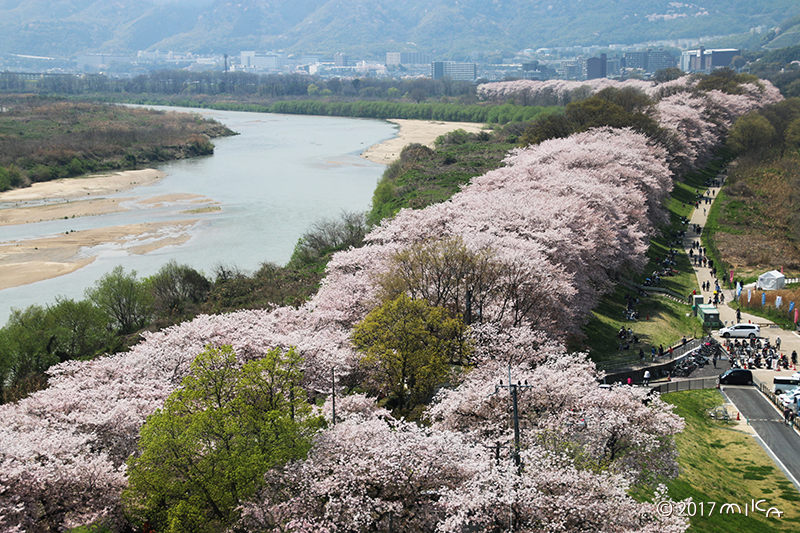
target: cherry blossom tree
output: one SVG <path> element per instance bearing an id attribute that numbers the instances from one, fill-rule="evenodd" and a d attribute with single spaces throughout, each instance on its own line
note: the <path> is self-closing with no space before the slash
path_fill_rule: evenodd
<path id="1" fill-rule="evenodd" d="M 659 516 L 653 504 L 637 502 L 627 494 L 656 465 L 661 465 L 660 474 L 675 475 L 673 453 L 663 442 L 682 427 L 681 421 L 656 397 L 643 404 L 643 396 L 627 385 L 609 390 L 599 388 L 593 365 L 582 357 L 571 357 L 555 346 L 540 350 L 540 364 L 511 367 L 513 375 L 526 376 L 531 389 L 521 395 L 521 411 L 528 414 L 520 469 L 492 442 L 498 440 L 505 449 L 510 442 L 508 396 L 494 392 L 497 375 L 506 375 L 502 365 L 482 364 L 458 388 L 443 393 L 429 412 L 436 421 L 430 428 L 394 419 L 364 396 L 339 399 L 337 425 L 317 435 L 307 459 L 268 474 L 264 488 L 255 500 L 245 505 L 240 527 L 246 531 L 339 532 L 384 531 L 420 532 L 507 531 L 512 522 L 516 531 L 558 531 L 683 532 L 688 525 L 683 519 Z M 656 492 L 656 500 L 667 499 L 663 487 Z M 330 401 L 322 410 L 330 418 Z M 617 457 L 608 458 L 612 448 Z"/>
<path id="2" fill-rule="evenodd" d="M 683 423 L 659 397 L 649 398 L 645 389 L 626 387 L 600 388 L 597 384 L 598 375 L 593 365 L 583 354 L 568 354 L 557 348 L 551 352 L 539 355 L 548 359 L 534 368 L 527 365 L 505 366 L 498 362 L 485 364 L 473 370 L 458 388 L 442 391 L 427 413 L 436 428 L 467 433 L 485 445 L 505 450 L 509 449 L 513 435 L 509 428 L 509 394 L 496 387 L 511 382 L 527 384 L 518 390 L 518 402 L 524 440 L 523 447 L 536 445 L 557 453 L 567 453 L 584 468 L 607 471 L 624 476 L 631 483 L 650 483 L 655 478 L 669 478 L 677 475 L 676 451 L 671 437 L 683 429 Z"/>
<path id="3" fill-rule="evenodd" d="M 688 528 L 687 520 L 681 518 L 660 516 L 654 504 L 636 502 L 627 494 L 628 484 L 618 476 L 605 472 L 599 474 L 577 468 L 569 458 L 536 447 L 523 451 L 523 460 L 531 466 L 518 471 L 512 462 L 484 463 L 484 468 L 459 487 L 444 492 L 443 503 L 447 517 L 435 530 L 439 533 L 459 533 L 476 530 L 497 533 L 508 531 L 536 532 L 545 531 L 580 532 L 587 531 L 657 533 L 680 533 Z M 663 487 L 656 497 L 667 501 Z"/>
<path id="4" fill-rule="evenodd" d="M 386 416 L 379 409 L 367 414 L 350 412 L 345 408 L 342 413 L 342 420 L 333 427 L 318 434 L 307 460 L 289 466 L 282 471 L 271 472 L 258 499 L 244 507 L 241 526 L 248 531 L 283 531 L 301 532 L 324 531 L 349 532 L 378 531 L 410 532 L 433 531 L 442 518 L 440 496 L 445 490 L 457 487 L 476 471 L 475 456 L 479 453 L 457 433 L 436 431 Z"/>

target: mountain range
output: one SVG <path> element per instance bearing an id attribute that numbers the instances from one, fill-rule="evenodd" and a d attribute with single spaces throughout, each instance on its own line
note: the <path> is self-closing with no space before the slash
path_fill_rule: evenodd
<path id="1" fill-rule="evenodd" d="M 346 53 L 365 58 L 382 58 L 386 51 L 423 51 L 447 59 L 462 59 L 479 54 L 511 54 L 524 49 L 559 46 L 629 44 L 659 40 L 696 39 L 712 36 L 756 43 L 779 36 L 773 31 L 783 23 L 778 33 L 800 35 L 795 21 L 787 26 L 786 21 L 800 15 L 800 3 L 796 0 L 703 0 L 697 4 L 660 0 L 404 0 L 133 0 L 0 0 L 0 53 L 63 57 L 89 52 L 128 53 L 143 49 L 203 54 L 278 49 L 293 53 Z"/>

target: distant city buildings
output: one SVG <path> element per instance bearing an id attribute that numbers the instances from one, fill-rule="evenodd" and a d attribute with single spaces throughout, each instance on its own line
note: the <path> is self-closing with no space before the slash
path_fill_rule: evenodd
<path id="1" fill-rule="evenodd" d="M 680 52 L 676 43 L 652 43 L 653 47 L 645 49 L 631 45 L 620 45 L 527 49 L 486 63 L 441 61 L 432 54 L 421 52 L 386 52 L 384 61 L 366 60 L 342 51 L 329 54 L 288 54 L 283 51 L 242 51 L 237 54 L 200 55 L 156 51 L 140 51 L 135 54 L 82 54 L 72 59 L 72 68 L 68 57 L 62 59 L 17 55 L 6 61 L 23 71 L 52 72 L 96 72 L 118 75 L 156 69 L 217 70 L 275 73 L 306 73 L 324 78 L 386 77 L 409 78 L 430 77 L 436 79 L 447 77 L 454 80 L 475 82 L 515 79 L 546 80 L 551 79 L 587 80 L 605 78 L 648 77 L 658 71 L 678 66 L 685 72 L 708 72 L 712 69 L 731 66 L 733 59 L 742 53 L 736 49 L 706 49 L 702 46 Z M 26 63 L 40 64 L 48 68 L 18 67 Z"/>
<path id="2" fill-rule="evenodd" d="M 708 71 L 712 69 L 731 66 L 734 57 L 741 55 L 741 51 L 737 49 L 707 49 L 700 47 L 699 49 L 683 51 L 680 60 L 680 68 L 685 72 L 689 72 Z"/>
<path id="3" fill-rule="evenodd" d="M 241 51 L 240 56 L 241 66 L 246 69 L 265 70 L 283 70 L 286 60 L 285 53 L 246 51 Z"/>
<path id="4" fill-rule="evenodd" d="M 447 61 L 435 61 L 431 63 L 431 77 L 434 79 L 440 79 L 447 76 L 454 80 L 465 81 L 474 81 L 477 77 L 477 65 L 474 63 L 463 63 Z"/>
<path id="5" fill-rule="evenodd" d="M 433 60 L 433 56 L 430 54 L 418 52 L 386 52 L 386 66 L 401 65 L 425 65 L 430 64 Z"/>
<path id="6" fill-rule="evenodd" d="M 602 78 L 607 77 L 607 55 L 604 53 L 597 57 L 588 58 L 585 63 L 586 72 L 584 73 L 587 80 Z"/>

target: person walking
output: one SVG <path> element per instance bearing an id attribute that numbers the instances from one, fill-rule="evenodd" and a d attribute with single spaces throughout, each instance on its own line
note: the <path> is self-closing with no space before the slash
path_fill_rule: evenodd
<path id="1" fill-rule="evenodd" d="M 643 377 L 643 382 L 645 385 L 649 385 L 649 380 L 650 382 L 651 375 L 649 370 L 645 370 Z"/>

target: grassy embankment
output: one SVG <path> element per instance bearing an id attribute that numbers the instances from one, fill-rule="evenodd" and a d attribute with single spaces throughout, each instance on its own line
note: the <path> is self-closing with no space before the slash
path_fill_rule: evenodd
<path id="1" fill-rule="evenodd" d="M 797 212 L 797 191 L 800 186 L 800 155 L 790 151 L 778 157 L 774 152 L 763 152 L 740 158 L 737 165 L 732 167 L 728 180 L 711 209 L 703 242 L 712 258 L 727 271 L 733 268 L 735 278 L 745 284 L 756 281 L 759 275 L 769 270 L 782 268 L 787 278 L 800 278 L 800 217 Z M 800 303 L 800 289 L 795 285 L 779 291 L 767 291 L 766 302 L 762 307 L 762 291 L 753 291 L 751 299 L 747 301 L 747 291 L 743 293 L 741 305 L 748 313 L 763 317 L 788 329 L 794 329 L 794 311 L 789 312 L 790 302 Z M 776 296 L 781 296 L 783 301 L 779 310 L 775 306 Z"/>
<path id="2" fill-rule="evenodd" d="M 592 359 L 602 366 L 613 366 L 637 362 L 639 346 L 649 355 L 651 346 L 662 345 L 666 348 L 680 341 L 684 335 L 688 337 L 698 337 L 703 335 L 703 328 L 697 318 L 686 315 L 692 311 L 690 305 L 659 295 L 640 297 L 639 320 L 630 322 L 623 317 L 626 306 L 625 294 L 633 295 L 634 291 L 620 284 L 613 293 L 604 296 L 583 330 L 586 336 L 585 342 L 571 346 L 576 349 L 588 349 Z M 670 214 L 671 223 L 662 236 L 652 239 L 647 255 L 649 261 L 642 276 L 634 276 L 633 281 L 640 282 L 658 268 L 658 261 L 666 256 L 670 248 L 671 233 L 686 229 L 686 225 L 681 222 L 684 217 L 689 218 L 693 210 L 697 189 L 702 194 L 706 189 L 705 183 L 707 179 L 715 177 L 726 162 L 719 158 L 701 171 L 688 174 L 683 182 L 676 182 L 667 207 Z M 673 266 L 680 274 L 663 278 L 660 287 L 670 290 L 686 298 L 699 286 L 688 257 L 681 246 L 672 246 L 679 251 L 676 257 L 677 265 Z M 630 327 L 640 339 L 640 343 L 625 351 L 619 349 L 619 340 L 616 335 L 621 326 Z"/>
<path id="3" fill-rule="evenodd" d="M 77 176 L 89 173 L 112 170 L 131 169 L 157 162 L 210 154 L 214 151 L 210 138 L 235 134 L 222 124 L 190 114 L 169 113 L 147 109 L 140 109 L 27 95 L 1 95 L 0 100 L 0 191 L 25 186 L 31 183 Z"/>
<path id="4" fill-rule="evenodd" d="M 436 141 L 434 150 L 420 145 L 410 145 L 402 151 L 399 159 L 388 166 L 378 184 L 373 195 L 372 209 L 368 215 L 368 220 L 375 225 L 385 218 L 393 216 L 402 208 L 420 209 L 428 205 L 444 201 L 457 192 L 473 178 L 500 167 L 505 156 L 516 145 L 520 127 L 509 126 L 491 133 L 468 134 L 461 129 L 439 137 Z"/>
<path id="5" fill-rule="evenodd" d="M 681 471 L 680 476 L 668 484 L 670 496 L 677 501 L 691 497 L 695 505 L 687 508 L 694 515 L 690 520 L 690 533 L 772 533 L 797 531 L 800 527 L 800 495 L 750 434 L 738 430 L 736 422 L 728 422 L 710 419 L 707 412 L 723 404 L 723 398 L 717 389 L 666 394 L 661 398 L 676 406 L 676 411 L 686 421 L 686 429 L 676 437 Z M 726 503 L 736 503 L 742 508 L 760 500 L 767 500 L 758 507 L 774 507 L 784 512 L 783 516 L 766 518 L 763 513 L 720 514 L 720 507 Z M 715 502 L 713 512 L 710 502 Z"/>

